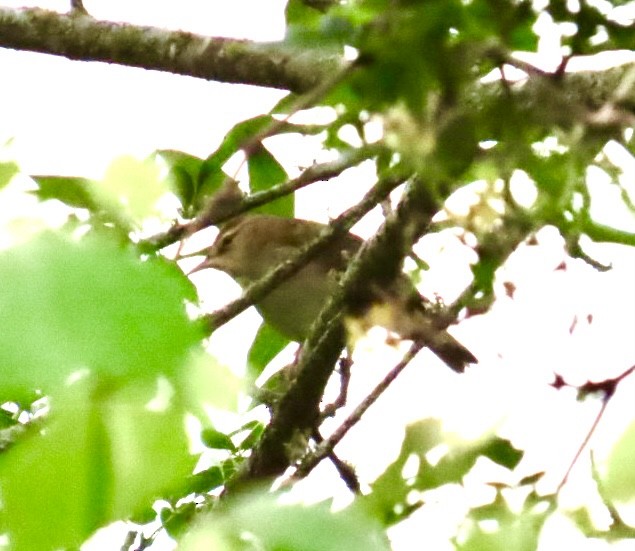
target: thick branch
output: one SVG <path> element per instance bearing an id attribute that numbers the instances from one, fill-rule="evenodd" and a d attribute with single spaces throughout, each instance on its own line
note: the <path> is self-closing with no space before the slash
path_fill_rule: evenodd
<path id="1" fill-rule="evenodd" d="M 303 352 L 298 364 L 298 375 L 290 389 L 282 398 L 258 446 L 254 451 L 245 470 L 240 473 L 234 483 L 282 474 L 292 461 L 287 448 L 297 434 L 301 434 L 311 428 L 319 416 L 318 406 L 342 345 L 341 326 L 331 321 L 337 319 L 343 305 L 367 285 L 369 280 L 382 281 L 386 266 L 390 270 L 399 265 L 407 252 L 426 229 L 432 217 L 438 210 L 439 206 L 430 188 L 418 180 L 409 185 L 395 212 L 391 214 L 375 237 L 366 242 L 342 277 L 340 289 L 330 299 L 314 324 L 310 336 L 304 344 Z"/>
<path id="2" fill-rule="evenodd" d="M 243 40 L 208 37 L 180 31 L 97 20 L 77 13 L 65 14 L 39 9 L 14 9 L 0 7 L 0 47 L 51 54 L 83 61 L 98 61 L 161 71 L 222 82 L 247 84 L 288 90 L 304 94 L 324 81 L 344 64 L 338 55 L 329 56 L 306 48 L 296 49 L 282 43 L 259 43 Z M 620 127 L 633 124 L 634 117 L 632 106 L 635 100 L 634 67 L 633 63 L 602 71 L 587 71 L 580 73 L 550 74 L 534 71 L 525 84 L 506 88 L 503 92 L 499 83 L 475 83 L 469 102 L 472 109 L 482 110 L 492 98 L 502 93 L 513 94 L 521 109 L 549 124 L 568 126 L 581 120 L 597 127 Z"/>
<path id="3" fill-rule="evenodd" d="M 89 16 L 64 14 L 40 9 L 13 9 L 0 7 L 0 47 L 57 55 L 74 60 L 107 62 L 128 66 L 165 71 L 177 74 L 230 83 L 239 83 L 290 90 L 299 94 L 312 89 L 341 65 L 337 57 L 316 56 L 314 52 L 293 50 L 280 43 L 256 43 L 244 40 L 208 37 L 180 31 L 171 31 L 159 28 L 95 20 Z"/>

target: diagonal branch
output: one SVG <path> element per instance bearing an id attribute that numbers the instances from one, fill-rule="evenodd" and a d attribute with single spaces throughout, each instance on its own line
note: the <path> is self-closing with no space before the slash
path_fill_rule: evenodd
<path id="1" fill-rule="evenodd" d="M 258 43 L 245 40 L 211 37 L 180 31 L 172 31 L 160 28 L 97 20 L 85 15 L 59 13 L 37 8 L 16 9 L 0 7 L 0 47 L 62 56 L 73 60 L 96 61 L 157 70 L 222 82 L 247 84 L 289 90 L 300 94 L 312 89 L 339 68 L 343 60 L 336 56 L 317 55 L 313 52 L 304 50 L 300 52 L 281 43 Z"/>
<path id="2" fill-rule="evenodd" d="M 402 176 L 397 176 L 379 181 L 365 196 L 361 201 L 334 220 L 312 241 L 302 248 L 291 258 L 277 267 L 264 277 L 248 287 L 241 297 L 222 308 L 204 317 L 209 329 L 213 331 L 252 305 L 260 301 L 277 286 L 301 269 L 308 261 L 326 248 L 336 239 L 344 235 L 366 214 L 387 197 L 390 192 L 406 179 Z"/>
<path id="3" fill-rule="evenodd" d="M 192 220 L 185 223 L 173 225 L 169 230 L 146 239 L 138 243 L 138 247 L 145 252 L 152 252 L 167 246 L 204 228 L 213 225 L 217 225 L 239 215 L 292 193 L 304 187 L 320 181 L 326 181 L 336 177 L 346 170 L 358 165 L 362 162 L 375 156 L 382 150 L 382 146 L 370 144 L 344 153 L 335 160 L 313 165 L 302 172 L 298 177 L 263 191 L 256 192 L 246 197 L 230 208 L 223 209 L 222 213 L 213 212 L 213 202 Z"/>
<path id="4" fill-rule="evenodd" d="M 319 442 L 317 449 L 313 452 L 306 455 L 298 466 L 296 470 L 287 482 L 304 478 L 326 457 L 333 453 L 334 448 L 343 438 L 361 419 L 364 414 L 377 400 L 414 358 L 423 347 L 423 343 L 413 343 L 411 347 L 398 364 L 393 367 L 388 373 L 364 399 L 334 432 L 327 438 Z"/>
<path id="5" fill-rule="evenodd" d="M 378 233 L 364 244 L 342 277 L 339 290 L 331 297 L 318 317 L 304 346 L 297 368 L 298 374 L 294 382 L 280 401 L 271 421 L 245 467 L 232 482 L 233 485 L 265 477 L 280 476 L 292 461 L 288 452 L 289 442 L 313 427 L 319 416 L 319 406 L 324 390 L 343 345 L 343 335 L 338 321 L 343 306 L 355 289 L 361 289 L 371 280 L 381 280 L 383 269 L 399 265 L 407 252 L 426 229 L 439 206 L 432 186 L 415 179 L 408 186 L 396 210 L 390 215 Z"/>

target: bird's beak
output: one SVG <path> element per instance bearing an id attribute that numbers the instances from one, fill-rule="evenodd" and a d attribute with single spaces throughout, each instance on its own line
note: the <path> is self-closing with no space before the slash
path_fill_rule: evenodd
<path id="1" fill-rule="evenodd" d="M 205 269 L 214 267 L 213 262 L 208 255 L 209 251 L 209 247 L 196 252 L 183 255 L 179 255 L 179 260 L 185 258 L 197 257 L 204 256 L 204 260 L 197 265 L 185 275 L 189 275 L 188 276 L 196 272 L 201 271 Z"/>
<path id="2" fill-rule="evenodd" d="M 187 273 L 188 276 L 192 274 L 203 270 L 209 268 L 213 267 L 210 262 L 210 258 L 205 258 L 204 260 Z"/>

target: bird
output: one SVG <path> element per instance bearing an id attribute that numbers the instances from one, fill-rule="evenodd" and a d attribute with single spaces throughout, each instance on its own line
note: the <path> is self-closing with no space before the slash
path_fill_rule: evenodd
<path id="1" fill-rule="evenodd" d="M 222 225 L 214 243 L 195 254 L 206 257 L 189 274 L 210 268 L 222 271 L 232 277 L 243 289 L 260 279 L 320 235 L 326 225 L 313 221 L 257 213 L 239 216 Z M 265 321 L 283 335 L 293 341 L 304 342 L 314 321 L 338 284 L 338 278 L 364 243 L 363 239 L 351 233 L 346 233 L 336 239 L 295 273 L 276 287 L 255 305 Z M 369 303 L 345 310 L 345 325 L 350 332 L 364 331 L 375 325 L 379 325 L 405 339 L 423 343 L 456 372 L 463 372 L 468 364 L 477 363 L 477 358 L 438 323 L 425 307 L 423 299 L 408 276 L 401 272 L 388 285 L 371 285 L 364 295 L 372 297 Z"/>

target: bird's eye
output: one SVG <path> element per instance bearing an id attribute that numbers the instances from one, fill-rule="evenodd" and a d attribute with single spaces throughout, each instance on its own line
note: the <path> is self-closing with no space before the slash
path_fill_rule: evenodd
<path id="1" fill-rule="evenodd" d="M 219 235 L 217 249 L 220 254 L 227 252 L 231 245 L 233 241 L 235 236 L 235 232 L 228 232 L 220 236 Z"/>

